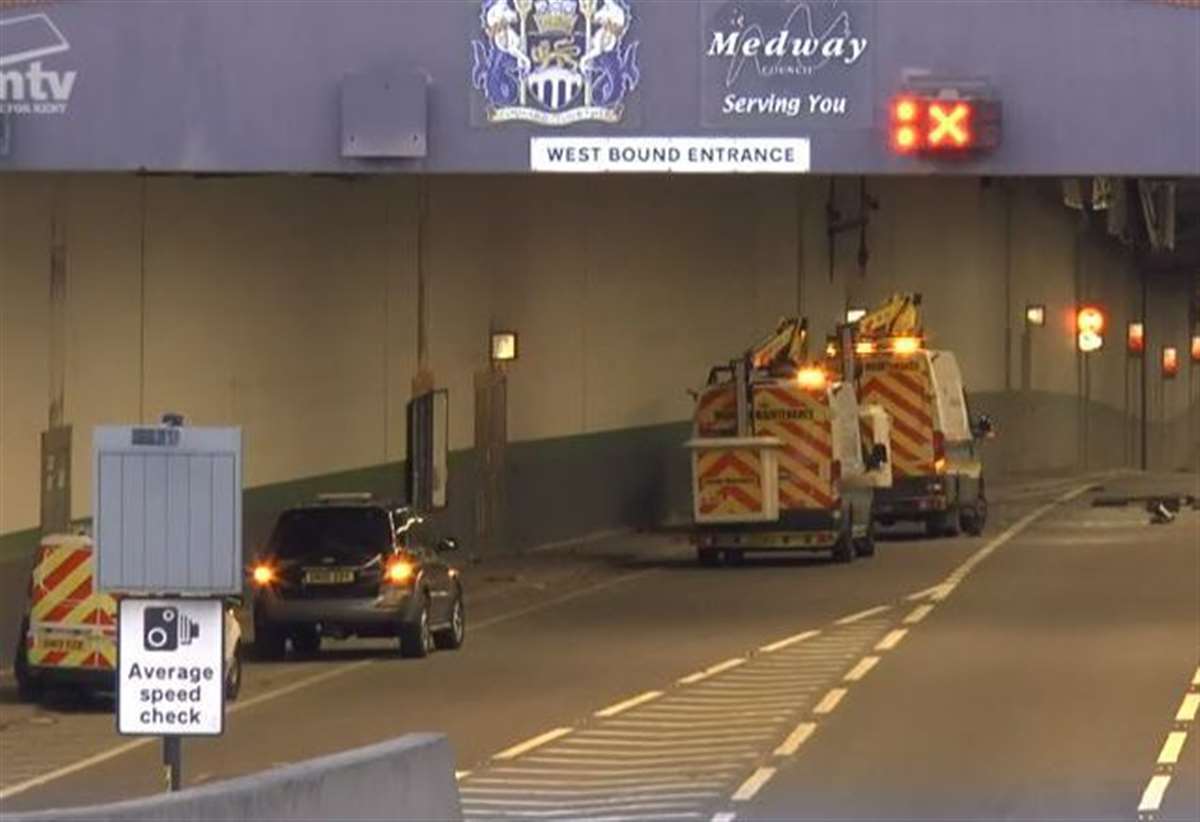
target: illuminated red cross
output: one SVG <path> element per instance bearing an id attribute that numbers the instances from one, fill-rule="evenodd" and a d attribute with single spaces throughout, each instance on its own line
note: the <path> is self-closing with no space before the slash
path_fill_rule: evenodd
<path id="1" fill-rule="evenodd" d="M 931 146 L 937 146 L 949 141 L 960 147 L 966 146 L 970 141 L 969 123 L 971 108 L 966 102 L 958 102 L 951 106 L 935 102 L 930 104 L 928 111 L 932 126 L 928 141 Z"/>

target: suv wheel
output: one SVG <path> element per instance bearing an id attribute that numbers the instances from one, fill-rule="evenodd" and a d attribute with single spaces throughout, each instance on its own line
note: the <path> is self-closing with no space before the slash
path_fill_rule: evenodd
<path id="1" fill-rule="evenodd" d="M 854 541 L 855 554 L 860 557 L 873 557 L 876 551 L 875 542 L 875 522 L 873 518 L 869 518 L 866 532 L 864 536 Z"/>
<path id="2" fill-rule="evenodd" d="M 461 647 L 465 639 L 465 611 L 461 591 L 456 594 L 451 610 L 450 622 L 447 628 L 440 630 L 434 634 L 434 640 L 437 648 L 445 650 L 455 650 Z"/>
<path id="3" fill-rule="evenodd" d="M 926 535 L 930 538 L 945 536 L 950 537 L 957 536 L 959 529 L 959 509 L 956 507 L 930 515 L 926 522 Z"/>
<path id="4" fill-rule="evenodd" d="M 314 656 L 319 653 L 321 644 L 321 635 L 315 626 L 303 626 L 292 633 L 293 648 L 297 655 L 304 656 Z"/>
<path id="5" fill-rule="evenodd" d="M 285 635 L 277 628 L 262 624 L 255 625 L 254 648 L 256 657 L 261 660 L 279 660 L 285 655 Z"/>
<path id="6" fill-rule="evenodd" d="M 843 519 L 841 531 L 832 550 L 832 558 L 839 563 L 851 563 L 855 557 L 855 547 L 852 535 L 852 513 L 848 513 Z"/>
<path id="7" fill-rule="evenodd" d="M 430 623 L 428 598 L 423 596 L 420 611 L 415 621 L 401 624 L 399 634 L 399 642 L 401 655 L 408 658 L 424 658 L 435 648 Z"/>

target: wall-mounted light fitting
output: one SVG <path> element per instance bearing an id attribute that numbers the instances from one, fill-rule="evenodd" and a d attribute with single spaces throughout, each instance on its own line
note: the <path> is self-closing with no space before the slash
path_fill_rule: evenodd
<path id="1" fill-rule="evenodd" d="M 491 334 L 490 356 L 493 362 L 511 361 L 517 359 L 518 353 L 518 337 L 515 331 L 498 331 Z"/>
<path id="2" fill-rule="evenodd" d="M 1046 310 L 1044 304 L 1027 304 L 1025 311 L 1025 320 L 1027 325 L 1031 327 L 1041 327 L 1045 325 Z"/>

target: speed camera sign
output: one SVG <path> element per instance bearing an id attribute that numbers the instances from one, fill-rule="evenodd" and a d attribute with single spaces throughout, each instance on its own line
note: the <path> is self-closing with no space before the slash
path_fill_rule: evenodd
<path id="1" fill-rule="evenodd" d="M 182 736 L 190 735 L 218 735 L 223 731 L 224 695 L 224 610 L 221 600 L 167 600 L 121 599 L 119 609 L 119 632 L 118 731 L 123 734 Z"/>

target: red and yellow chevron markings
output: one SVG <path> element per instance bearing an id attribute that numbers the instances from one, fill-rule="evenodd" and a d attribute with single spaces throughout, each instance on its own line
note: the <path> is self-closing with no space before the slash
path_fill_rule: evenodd
<path id="1" fill-rule="evenodd" d="M 814 508 L 832 508 L 838 505 L 839 495 L 833 481 L 833 456 L 832 429 L 825 388 L 807 389 L 791 383 L 780 383 L 754 386 L 754 422 L 756 435 L 777 437 L 784 445 L 778 452 L 779 470 L 779 501 L 781 509 Z"/>
<path id="2" fill-rule="evenodd" d="M 36 666 L 111 669 L 116 665 L 115 602 L 111 596 L 94 592 L 92 552 L 90 547 L 74 543 L 44 547 L 35 574 L 30 623 L 31 635 L 27 640 L 29 663 Z"/>
<path id="3" fill-rule="evenodd" d="M 736 392 L 732 383 L 724 383 L 709 386 L 702 390 L 696 404 L 694 419 L 694 434 L 699 437 L 735 436 L 737 432 Z"/>
<path id="4" fill-rule="evenodd" d="M 740 514 L 757 514 L 762 512 L 764 507 L 761 473 L 762 469 L 760 458 L 756 452 L 750 449 L 714 448 L 698 452 L 694 458 L 700 514 L 707 516 L 734 516 Z"/>
<path id="5" fill-rule="evenodd" d="M 866 361 L 859 392 L 859 403 L 872 403 L 882 405 L 891 417 L 892 461 L 893 469 L 898 476 L 920 476 L 934 473 L 934 437 L 932 416 L 930 406 L 932 391 L 928 373 L 922 360 L 894 358 L 884 355 Z"/>

